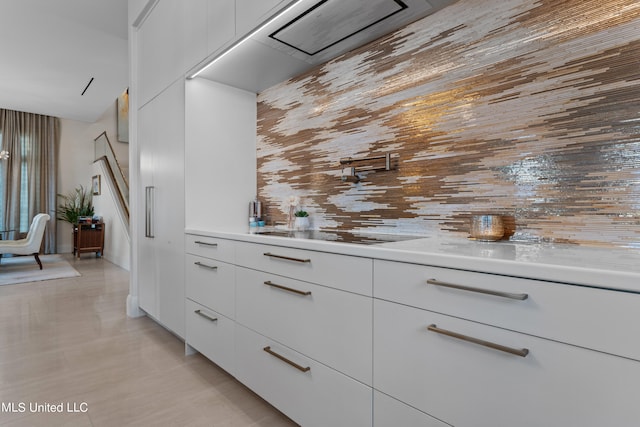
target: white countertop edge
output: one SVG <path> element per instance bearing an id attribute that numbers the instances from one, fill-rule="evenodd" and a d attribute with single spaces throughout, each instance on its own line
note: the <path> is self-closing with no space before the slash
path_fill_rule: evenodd
<path id="1" fill-rule="evenodd" d="M 367 245 L 341 243 L 236 232 L 193 229 L 185 229 L 185 233 L 211 237 L 288 247 L 379 259 L 504 275 L 640 293 L 640 251 L 634 250 L 599 248 L 568 245 L 511 242 L 476 242 L 460 238 L 420 238 L 406 241 Z"/>

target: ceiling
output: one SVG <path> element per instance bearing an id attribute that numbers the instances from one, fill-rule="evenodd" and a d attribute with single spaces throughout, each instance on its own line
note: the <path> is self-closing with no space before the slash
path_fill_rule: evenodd
<path id="1" fill-rule="evenodd" d="M 0 68 L 0 108 L 49 115 L 92 123 L 96 121 L 111 105 L 115 106 L 116 97 L 128 87 L 127 0 L 9 0 L 0 2 L 0 55 L 2 64 Z M 93 77 L 93 80 L 82 96 L 83 91 Z"/>

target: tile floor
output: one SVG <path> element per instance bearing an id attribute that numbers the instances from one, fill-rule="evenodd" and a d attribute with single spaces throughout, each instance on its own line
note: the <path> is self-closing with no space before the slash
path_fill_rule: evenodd
<path id="1" fill-rule="evenodd" d="M 296 426 L 291 421 L 214 364 L 200 355 L 185 356 L 183 342 L 146 317 L 134 319 L 126 317 L 125 306 L 129 283 L 128 273 L 105 260 L 87 257 L 75 261 L 70 255 L 69 260 L 80 273 L 81 277 L 15 285 L 0 286 L 0 426 L 90 426 L 94 427 L 147 426 L 210 426 L 221 427 Z M 51 412 L 62 404 L 63 413 Z M 44 406 L 48 405 L 49 412 L 37 412 Z"/>

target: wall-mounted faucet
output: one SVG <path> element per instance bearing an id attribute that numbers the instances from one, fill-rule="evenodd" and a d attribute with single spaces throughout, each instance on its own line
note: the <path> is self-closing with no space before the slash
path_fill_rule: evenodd
<path id="1" fill-rule="evenodd" d="M 357 183 L 361 180 L 360 176 L 356 174 L 356 168 L 354 167 L 344 167 L 346 168 L 342 168 L 341 179 L 343 182 L 350 181 Z"/>
<path id="2" fill-rule="evenodd" d="M 351 181 L 356 183 L 360 181 L 361 179 L 357 172 L 365 172 L 387 170 L 385 171 L 391 170 L 391 153 L 386 153 L 385 155 L 360 158 L 355 159 L 350 157 L 340 159 L 340 165 L 349 165 L 360 162 L 370 162 L 384 159 L 384 166 L 374 166 L 370 165 L 360 166 L 350 166 L 342 168 L 341 177 L 342 181 Z"/>

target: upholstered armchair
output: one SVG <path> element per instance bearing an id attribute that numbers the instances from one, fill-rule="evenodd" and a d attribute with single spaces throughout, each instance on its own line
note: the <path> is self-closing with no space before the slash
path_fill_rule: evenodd
<path id="1" fill-rule="evenodd" d="M 17 240 L 0 240 L 0 259 L 3 254 L 29 255 L 33 255 L 41 270 L 43 268 L 42 263 L 39 258 L 39 254 L 44 234 L 46 224 L 50 217 L 48 214 L 41 214 L 36 215 L 33 219 L 26 238 Z"/>

